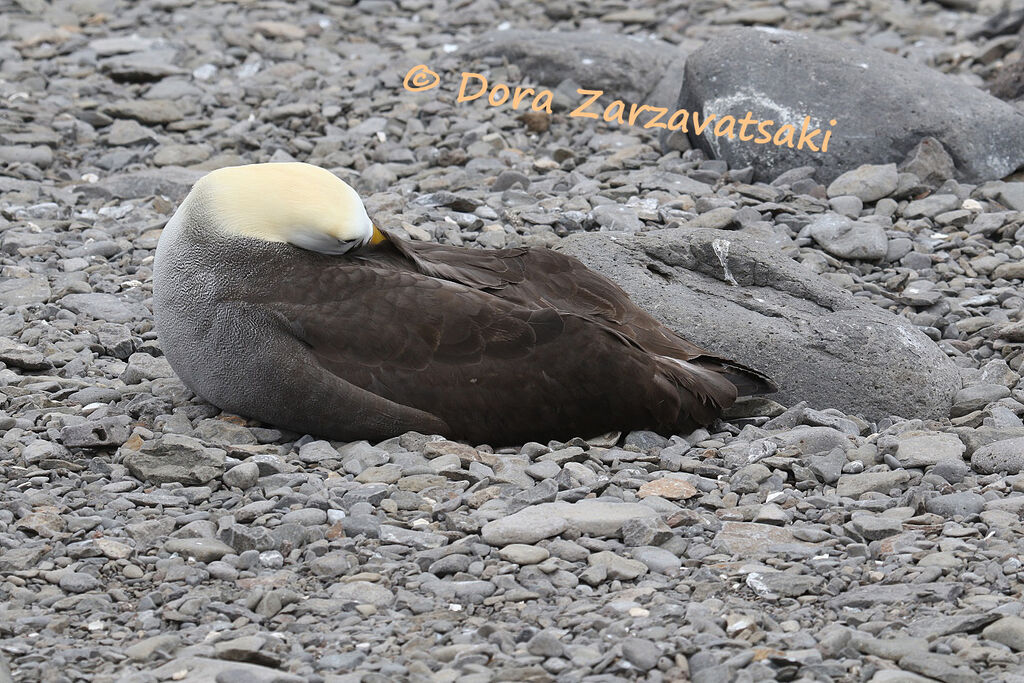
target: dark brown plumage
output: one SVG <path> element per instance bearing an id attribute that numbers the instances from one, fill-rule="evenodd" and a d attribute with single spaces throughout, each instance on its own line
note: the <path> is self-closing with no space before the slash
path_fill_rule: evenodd
<path id="1" fill-rule="evenodd" d="M 301 277 L 281 277 L 281 289 L 264 302 L 311 351 L 324 369 L 383 398 L 431 413 L 445 422 L 447 435 L 479 442 L 504 444 L 581 435 L 587 437 L 617 429 L 651 428 L 661 431 L 685 431 L 710 422 L 741 393 L 773 392 L 775 386 L 760 373 L 709 353 L 683 339 L 636 306 L 621 289 L 574 258 L 546 249 L 478 250 L 410 242 L 388 233 L 388 241 L 364 248 L 321 269 L 315 284 Z"/>

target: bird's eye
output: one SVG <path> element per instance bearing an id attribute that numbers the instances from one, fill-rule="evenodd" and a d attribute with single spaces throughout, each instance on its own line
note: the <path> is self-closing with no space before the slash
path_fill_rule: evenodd
<path id="1" fill-rule="evenodd" d="M 293 230 L 289 235 L 287 240 L 290 244 L 306 250 L 329 255 L 339 255 L 344 254 L 364 244 L 362 239 L 342 240 L 323 232 L 311 230 Z"/>

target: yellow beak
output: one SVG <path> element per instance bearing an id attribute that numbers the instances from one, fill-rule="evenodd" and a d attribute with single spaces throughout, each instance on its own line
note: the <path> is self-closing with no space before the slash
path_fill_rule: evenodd
<path id="1" fill-rule="evenodd" d="M 376 225 L 373 225 L 373 234 L 368 244 L 375 245 L 387 240 L 387 237 L 378 229 Z"/>

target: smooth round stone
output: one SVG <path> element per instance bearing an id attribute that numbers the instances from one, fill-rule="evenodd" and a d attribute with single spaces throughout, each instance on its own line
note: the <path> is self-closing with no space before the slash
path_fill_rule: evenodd
<path id="1" fill-rule="evenodd" d="M 829 203 L 834 212 L 853 218 L 857 218 L 863 207 L 863 203 L 861 199 L 852 195 L 842 195 L 830 199 Z"/>
<path id="2" fill-rule="evenodd" d="M 507 561 L 522 565 L 528 565 L 540 563 L 547 559 L 551 555 L 547 549 L 525 544 L 511 544 L 501 549 L 498 553 L 501 558 Z"/>
<path id="3" fill-rule="evenodd" d="M 144 571 L 139 567 L 133 564 L 129 564 L 123 568 L 122 572 L 125 577 L 129 579 L 138 579 L 144 577 Z"/>
<path id="4" fill-rule="evenodd" d="M 238 571 L 228 563 L 219 560 L 208 563 L 207 570 L 213 578 L 224 580 L 232 580 L 238 577 Z"/>
<path id="5" fill-rule="evenodd" d="M 560 473 L 561 469 L 557 463 L 550 461 L 539 461 L 528 466 L 525 471 L 528 475 L 537 480 L 545 480 L 554 478 Z"/>
<path id="6" fill-rule="evenodd" d="M 259 470 L 258 465 L 254 462 L 243 462 L 226 471 L 222 476 L 222 480 L 225 485 L 245 490 L 255 485 L 259 479 Z"/>
<path id="7" fill-rule="evenodd" d="M 282 524 L 289 523 L 296 523 L 305 526 L 313 526 L 326 523 L 327 519 L 327 515 L 326 511 L 316 508 L 304 508 L 291 511 L 283 515 L 281 520 Z"/>

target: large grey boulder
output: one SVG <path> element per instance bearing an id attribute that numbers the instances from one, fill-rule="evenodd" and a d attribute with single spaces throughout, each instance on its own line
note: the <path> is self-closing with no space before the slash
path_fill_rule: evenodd
<path id="1" fill-rule="evenodd" d="M 1024 116 L 1009 105 L 957 78 L 876 49 L 822 37 L 775 29 L 744 28 L 717 37 L 688 57 L 677 107 L 699 112 L 703 117 L 732 115 L 738 119 L 750 111 L 754 119 L 774 121 L 773 134 L 783 123 L 795 125 L 794 148 L 744 141 L 734 138 L 713 135 L 714 119 L 699 138 L 688 125 L 690 142 L 733 167 L 754 166 L 756 179 L 772 179 L 787 170 L 803 165 L 818 165 L 817 181 L 827 183 L 845 171 L 861 165 L 899 162 L 926 136 L 937 138 L 951 155 L 962 178 L 972 183 L 1003 178 L 1024 164 Z M 826 151 L 796 150 L 804 117 L 810 116 L 809 130 L 822 129 L 812 142 L 820 148 L 825 130 L 833 131 Z"/>
<path id="2" fill-rule="evenodd" d="M 735 231 L 677 228 L 633 235 L 622 233 L 573 233 L 556 247 L 618 283 L 635 302 L 695 344 L 766 372 L 781 387 L 775 398 L 786 405 L 804 401 L 817 408 L 835 408 L 872 419 L 893 415 L 914 418 L 948 418 L 954 393 L 963 386 L 958 368 L 932 341 L 903 318 L 858 299 L 753 236 Z"/>
<path id="3" fill-rule="evenodd" d="M 685 52 L 678 47 L 658 39 L 589 31 L 569 32 L 506 30 L 485 33 L 465 50 L 465 56 L 471 59 L 495 58 L 516 65 L 529 81 L 553 89 L 567 79 L 584 89 L 604 91 L 604 95 L 587 110 L 599 113 L 614 100 L 668 107 L 674 103 L 681 81 Z M 574 106 L 583 104 L 588 99 L 572 91 Z M 640 121 L 646 122 L 649 116 L 645 115 Z"/>

